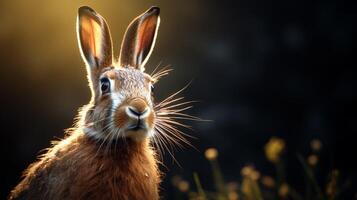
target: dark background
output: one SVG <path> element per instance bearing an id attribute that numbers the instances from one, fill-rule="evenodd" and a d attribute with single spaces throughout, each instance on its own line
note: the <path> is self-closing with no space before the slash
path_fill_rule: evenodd
<path id="1" fill-rule="evenodd" d="M 356 46 L 356 5 L 343 1 L 284 1 L 244 0 L 232 1 L 146 1 L 132 0 L 96 2 L 90 1 L 1 1 L 0 2 L 0 63 L 1 153 L 0 198 L 7 196 L 11 188 L 19 182 L 21 171 L 34 161 L 40 150 L 49 146 L 52 139 L 63 136 L 63 129 L 70 127 L 79 107 L 87 103 L 90 97 L 84 66 L 78 51 L 75 30 L 75 22 L 78 6 L 89 4 L 106 18 L 111 29 L 115 52 L 118 56 L 121 39 L 129 22 L 152 5 L 161 7 L 161 25 L 155 49 L 146 67 L 150 73 L 158 63 L 173 65 L 174 72 L 159 83 L 155 89 L 157 99 L 161 99 L 184 86 L 192 79 L 192 85 L 182 93 L 189 100 L 200 100 L 189 113 L 214 122 L 190 122 L 196 131 L 189 133 L 198 138 L 190 140 L 199 151 L 189 147 L 174 153 L 181 166 L 173 163 L 167 154 L 164 159 L 167 169 L 163 168 L 167 175 L 163 184 L 163 195 L 170 198 L 174 190 L 170 183 L 171 174 L 179 174 L 191 181 L 193 172 L 198 172 L 201 176 L 204 187 L 212 188 L 210 167 L 203 155 L 204 149 L 215 146 L 219 152 L 219 161 L 226 180 L 239 180 L 240 170 L 246 163 L 251 163 L 266 173 L 273 173 L 273 169 L 264 157 L 263 146 L 272 135 L 282 137 L 287 142 L 288 181 L 302 190 L 302 170 L 296 159 L 297 151 L 307 155 L 310 139 L 320 138 L 323 146 L 319 175 L 321 183 L 326 179 L 328 171 L 335 168 L 340 170 L 343 179 L 349 179 L 353 183 L 347 195 L 355 195 L 356 159 L 357 146 L 353 136 L 357 133 L 356 95 L 357 79 L 356 56 L 353 50 Z"/>

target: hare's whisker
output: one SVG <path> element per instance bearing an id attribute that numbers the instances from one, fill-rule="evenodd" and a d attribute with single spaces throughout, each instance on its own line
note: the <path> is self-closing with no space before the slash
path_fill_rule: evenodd
<path id="1" fill-rule="evenodd" d="M 170 149 L 167 145 L 165 141 L 165 140 L 168 141 L 169 144 L 171 144 L 171 142 L 169 142 L 166 137 L 159 137 L 157 138 L 161 138 L 162 143 L 164 146 L 166 150 L 170 155 L 175 163 L 177 163 L 177 165 L 181 167 L 181 166 L 177 160 L 176 159 L 173 153 L 172 152 L 172 145 L 171 147 L 171 151 Z"/>
<path id="2" fill-rule="evenodd" d="M 156 70 L 161 66 L 162 62 L 161 60 L 150 74 L 150 75 L 152 78 L 154 73 L 155 75 Z"/>

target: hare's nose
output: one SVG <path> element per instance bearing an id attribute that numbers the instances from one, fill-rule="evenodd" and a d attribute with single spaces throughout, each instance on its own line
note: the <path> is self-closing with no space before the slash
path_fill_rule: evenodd
<path id="1" fill-rule="evenodd" d="M 130 101 L 129 104 L 126 109 L 126 113 L 129 117 L 137 119 L 138 118 L 144 118 L 148 115 L 149 111 L 150 110 L 148 105 L 147 104 L 143 99 L 139 98 L 135 98 Z"/>
<path id="2" fill-rule="evenodd" d="M 146 109 L 143 111 L 139 111 L 134 107 L 128 106 L 126 112 L 129 116 L 134 118 L 143 117 L 148 111 L 148 109 Z"/>

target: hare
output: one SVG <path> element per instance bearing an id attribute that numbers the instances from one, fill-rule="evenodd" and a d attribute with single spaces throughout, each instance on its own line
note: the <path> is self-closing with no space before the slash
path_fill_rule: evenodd
<path id="1" fill-rule="evenodd" d="M 159 26 L 160 20 L 158 7 L 152 7 L 131 22 L 125 33 L 118 62 L 113 59 L 112 42 L 109 28 L 103 17 L 87 6 L 79 7 L 77 19 L 77 34 L 80 52 L 86 66 L 90 89 L 92 96 L 88 105 L 81 108 L 75 127 L 68 130 L 67 134 L 63 140 L 53 142 L 53 146 L 36 161 L 25 170 L 22 181 L 10 192 L 9 199 L 107 199 L 123 199 L 128 200 L 159 199 L 159 186 L 162 175 L 158 167 L 159 161 L 153 142 L 159 140 L 176 141 L 176 139 L 186 141 L 179 130 L 170 125 L 180 125 L 180 122 L 173 121 L 174 117 L 186 119 L 191 117 L 179 112 L 185 109 L 176 109 L 185 103 L 171 105 L 182 98 L 173 99 L 176 93 L 157 105 L 153 104 L 153 85 L 161 77 L 167 74 L 171 70 L 163 69 L 152 76 L 144 72 L 144 67 L 153 49 Z"/>

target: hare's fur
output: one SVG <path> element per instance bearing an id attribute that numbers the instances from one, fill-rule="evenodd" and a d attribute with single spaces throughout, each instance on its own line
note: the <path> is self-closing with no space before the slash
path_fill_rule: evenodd
<path id="1" fill-rule="evenodd" d="M 159 199 L 159 192 L 160 174 L 157 157 L 150 143 L 150 137 L 154 135 L 155 121 L 156 116 L 152 100 L 151 88 L 154 81 L 149 74 L 144 73 L 144 65 L 153 48 L 159 23 L 159 8 L 153 7 L 138 17 L 130 24 L 123 42 L 119 64 L 113 61 L 111 38 L 108 27 L 104 19 L 90 7 L 80 7 L 77 22 L 77 31 L 81 54 L 87 66 L 88 77 L 92 95 L 90 103 L 81 110 L 76 127 L 69 130 L 66 137 L 62 140 L 55 142 L 39 159 L 28 167 L 24 174 L 24 178 L 11 192 L 9 199 L 49 199 L 56 200 L 71 199 L 76 200 L 83 199 L 154 200 Z"/>
<path id="2" fill-rule="evenodd" d="M 130 140 L 124 141 L 116 145 L 123 146 L 115 151 L 109 149 L 98 152 L 98 148 L 91 139 L 79 132 L 75 132 L 56 144 L 36 162 L 29 166 L 25 173 L 25 177 L 17 187 L 12 191 L 12 195 L 10 199 L 50 199 L 58 200 L 67 199 L 116 199 L 120 200 L 145 199 L 158 199 L 158 186 L 160 182 L 160 174 L 156 162 L 155 155 L 149 144 L 148 139 L 141 142 L 134 142 Z"/>

